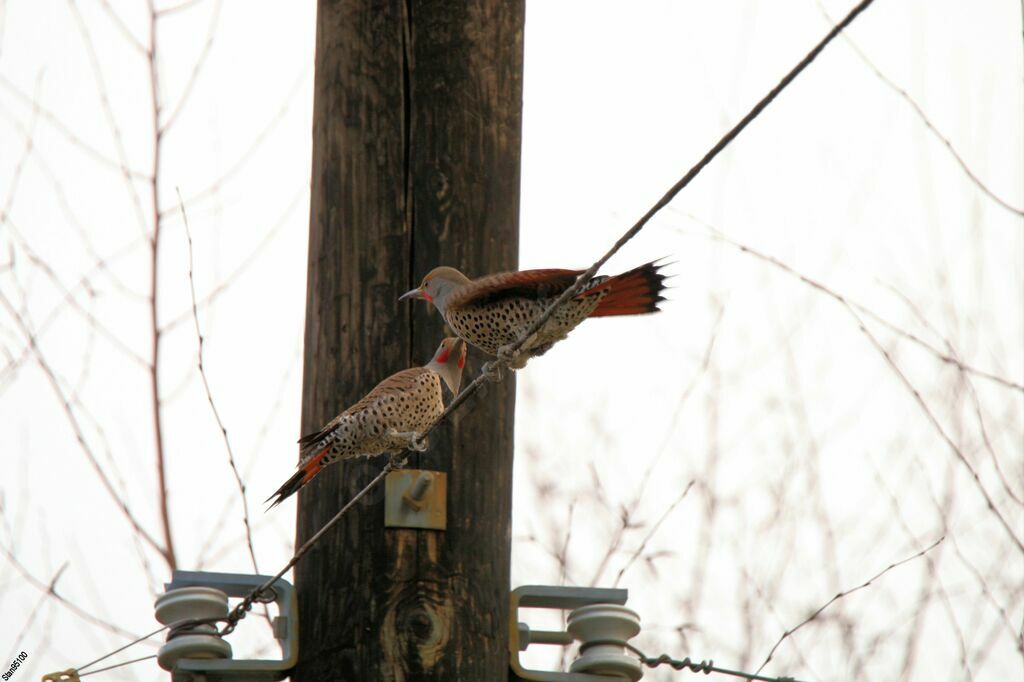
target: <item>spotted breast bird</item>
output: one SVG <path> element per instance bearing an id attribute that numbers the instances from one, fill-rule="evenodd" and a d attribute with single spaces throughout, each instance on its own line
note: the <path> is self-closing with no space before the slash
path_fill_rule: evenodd
<path id="1" fill-rule="evenodd" d="M 434 268 L 423 279 L 420 285 L 402 295 L 399 300 L 418 298 L 433 304 L 451 328 L 460 338 L 490 354 L 506 358 L 513 369 L 522 368 L 530 358 L 541 355 L 588 317 L 642 314 L 656 312 L 663 296 L 665 276 L 658 271 L 664 266 L 651 262 L 616 276 L 600 276 L 592 278 L 579 293 L 570 299 L 538 330 L 528 339 L 515 357 L 510 356 L 510 347 L 564 291 L 572 286 L 583 270 L 541 269 L 493 274 L 471 280 L 455 268 L 444 266 Z"/>
<path id="2" fill-rule="evenodd" d="M 440 417 L 444 409 L 441 381 L 447 385 L 453 396 L 458 393 L 465 364 L 467 346 L 460 338 L 444 338 L 428 365 L 398 371 L 382 381 L 365 396 L 314 433 L 303 436 L 299 441 L 301 459 L 296 472 L 267 501 L 273 500 L 272 508 L 298 491 L 328 466 L 340 460 L 400 451 L 416 445 L 421 433 Z"/>

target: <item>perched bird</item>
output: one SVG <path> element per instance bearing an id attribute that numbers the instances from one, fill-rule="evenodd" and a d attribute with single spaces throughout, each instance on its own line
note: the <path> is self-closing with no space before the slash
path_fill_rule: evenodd
<path id="1" fill-rule="evenodd" d="M 439 418 L 444 409 L 441 380 L 447 385 L 453 396 L 458 393 L 465 361 L 467 346 L 460 338 L 444 338 L 429 364 L 400 371 L 383 380 L 365 396 L 325 425 L 320 431 L 303 436 L 299 441 L 301 458 L 297 472 L 282 485 L 267 501 L 273 499 L 272 508 L 299 490 L 326 467 L 339 460 L 398 451 L 415 446 L 422 432 Z"/>
<path id="2" fill-rule="evenodd" d="M 399 299 L 421 298 L 434 305 L 455 333 L 464 340 L 490 354 L 505 357 L 514 369 L 522 368 L 531 357 L 541 355 L 588 317 L 641 314 L 658 311 L 657 303 L 663 300 L 664 276 L 658 270 L 663 266 L 651 262 L 619 275 L 593 277 L 579 294 L 570 299 L 526 342 L 515 357 L 509 357 L 509 347 L 564 291 L 572 286 L 582 270 L 544 269 L 494 274 L 471 280 L 454 268 L 443 266 L 435 268 L 424 277 L 420 286 L 405 293 Z"/>

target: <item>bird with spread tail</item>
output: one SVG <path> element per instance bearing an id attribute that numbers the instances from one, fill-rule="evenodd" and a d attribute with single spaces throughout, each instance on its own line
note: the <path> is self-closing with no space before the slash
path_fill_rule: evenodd
<path id="1" fill-rule="evenodd" d="M 572 286 L 583 270 L 542 269 L 494 274 L 471 280 L 455 268 L 444 266 L 434 268 L 424 278 L 419 286 L 403 294 L 399 300 L 417 298 L 425 300 L 436 308 L 451 328 L 460 338 L 490 354 L 505 358 L 513 369 L 521 369 L 531 357 L 542 355 L 588 317 L 643 314 L 658 311 L 657 303 L 664 300 L 665 276 L 658 271 L 664 266 L 655 261 L 616 276 L 593 277 L 578 294 L 568 300 L 523 345 L 519 352 L 513 356 L 510 347 L 564 291 Z"/>
<path id="2" fill-rule="evenodd" d="M 416 448 L 421 434 L 442 415 L 444 408 L 441 381 L 446 384 L 453 396 L 458 395 L 468 347 L 460 338 L 444 338 L 428 365 L 398 371 L 382 381 L 360 400 L 330 421 L 319 431 L 303 436 L 299 441 L 301 459 L 296 472 L 267 501 L 273 500 L 272 508 L 299 490 L 328 466 L 339 460 Z"/>

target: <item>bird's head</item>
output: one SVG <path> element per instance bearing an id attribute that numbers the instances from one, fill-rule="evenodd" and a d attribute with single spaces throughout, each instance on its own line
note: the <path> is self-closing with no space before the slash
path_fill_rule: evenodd
<path id="1" fill-rule="evenodd" d="M 448 337 L 443 339 L 432 359 L 426 366 L 440 375 L 454 396 L 458 394 L 461 383 L 461 379 L 466 360 L 467 350 L 467 344 L 462 339 L 455 337 Z"/>
<path id="2" fill-rule="evenodd" d="M 413 289 L 400 296 L 399 301 L 416 298 L 423 299 L 437 307 L 442 316 L 445 312 L 448 298 L 455 290 L 470 281 L 466 276 L 453 267 L 441 266 L 433 269 L 424 277 L 419 287 Z"/>

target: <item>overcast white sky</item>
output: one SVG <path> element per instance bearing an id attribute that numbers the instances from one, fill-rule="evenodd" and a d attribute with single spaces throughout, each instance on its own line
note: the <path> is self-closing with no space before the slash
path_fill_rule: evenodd
<path id="1" fill-rule="evenodd" d="M 780 646 L 766 672 L 806 679 L 1004 679 L 1020 675 L 1024 560 L 1010 533 L 1024 537 L 1024 220 L 983 193 L 909 103 L 840 39 L 607 268 L 609 274 L 666 254 L 674 260 L 671 300 L 657 317 L 592 320 L 518 375 L 513 583 L 613 584 L 618 573 L 645 625 L 638 642 L 646 649 L 756 669 L 782 634 L 831 598 L 946 535 L 941 546 L 844 599 Z M 120 165 L 146 174 L 152 163 L 152 116 L 146 62 L 131 42 L 149 42 L 145 2 L 111 1 L 123 31 L 97 1 L 0 0 L 0 290 L 18 313 L 0 307 L 0 541 L 44 584 L 67 561 L 57 591 L 87 610 L 136 634 L 154 629 L 151 592 L 167 577 L 154 553 L 136 548 L 128 526 L 90 467 L 18 320 L 32 327 L 89 443 L 147 530 L 159 532 L 147 370 L 150 338 L 146 301 L 151 203 L 145 181 L 126 182 Z M 210 383 L 254 502 L 261 500 L 292 470 L 299 411 L 308 211 L 315 3 L 204 1 L 162 18 L 158 29 L 161 100 L 173 112 L 212 34 L 202 71 L 165 140 L 160 194 L 168 214 L 161 257 L 160 318 L 168 327 L 162 372 L 173 525 L 182 566 L 248 572 L 237 491 L 196 370 L 196 339 L 189 315 L 188 256 L 174 191 L 185 196 L 195 247 L 195 281 L 201 298 L 231 282 L 201 313 Z M 582 267 L 592 262 L 828 30 L 816 0 L 616 3 L 554 0 L 527 4 L 521 242 L 521 267 Z M 992 194 L 1024 208 L 1024 76 L 1020 3 L 878 0 L 848 32 L 862 52 L 915 102 Z M 0 559 L 0 665 L 22 649 L 30 656 L 18 680 L 85 663 L 125 642 L 41 595 L 10 562 Z M 261 571 L 274 573 L 291 551 L 294 503 L 266 515 L 253 506 Z M 858 313 L 871 336 L 842 304 L 789 274 L 713 236 L 711 230 L 781 261 L 871 311 Z M 971 366 L 1019 387 L 958 371 L 872 314 Z M 959 449 L 1012 529 L 1002 527 L 946 437 Z M 636 524 L 602 566 L 625 505 Z M 142 663 L 105 679 L 161 679 L 154 664 Z M 561 653 L 530 651 L 532 665 L 555 666 Z M 671 507 L 637 560 L 633 551 Z M 824 5 L 838 19 L 849 3 L 830 1 Z M 237 651 L 257 646 L 240 631 Z M 689 480 L 694 489 L 672 508 Z"/>

